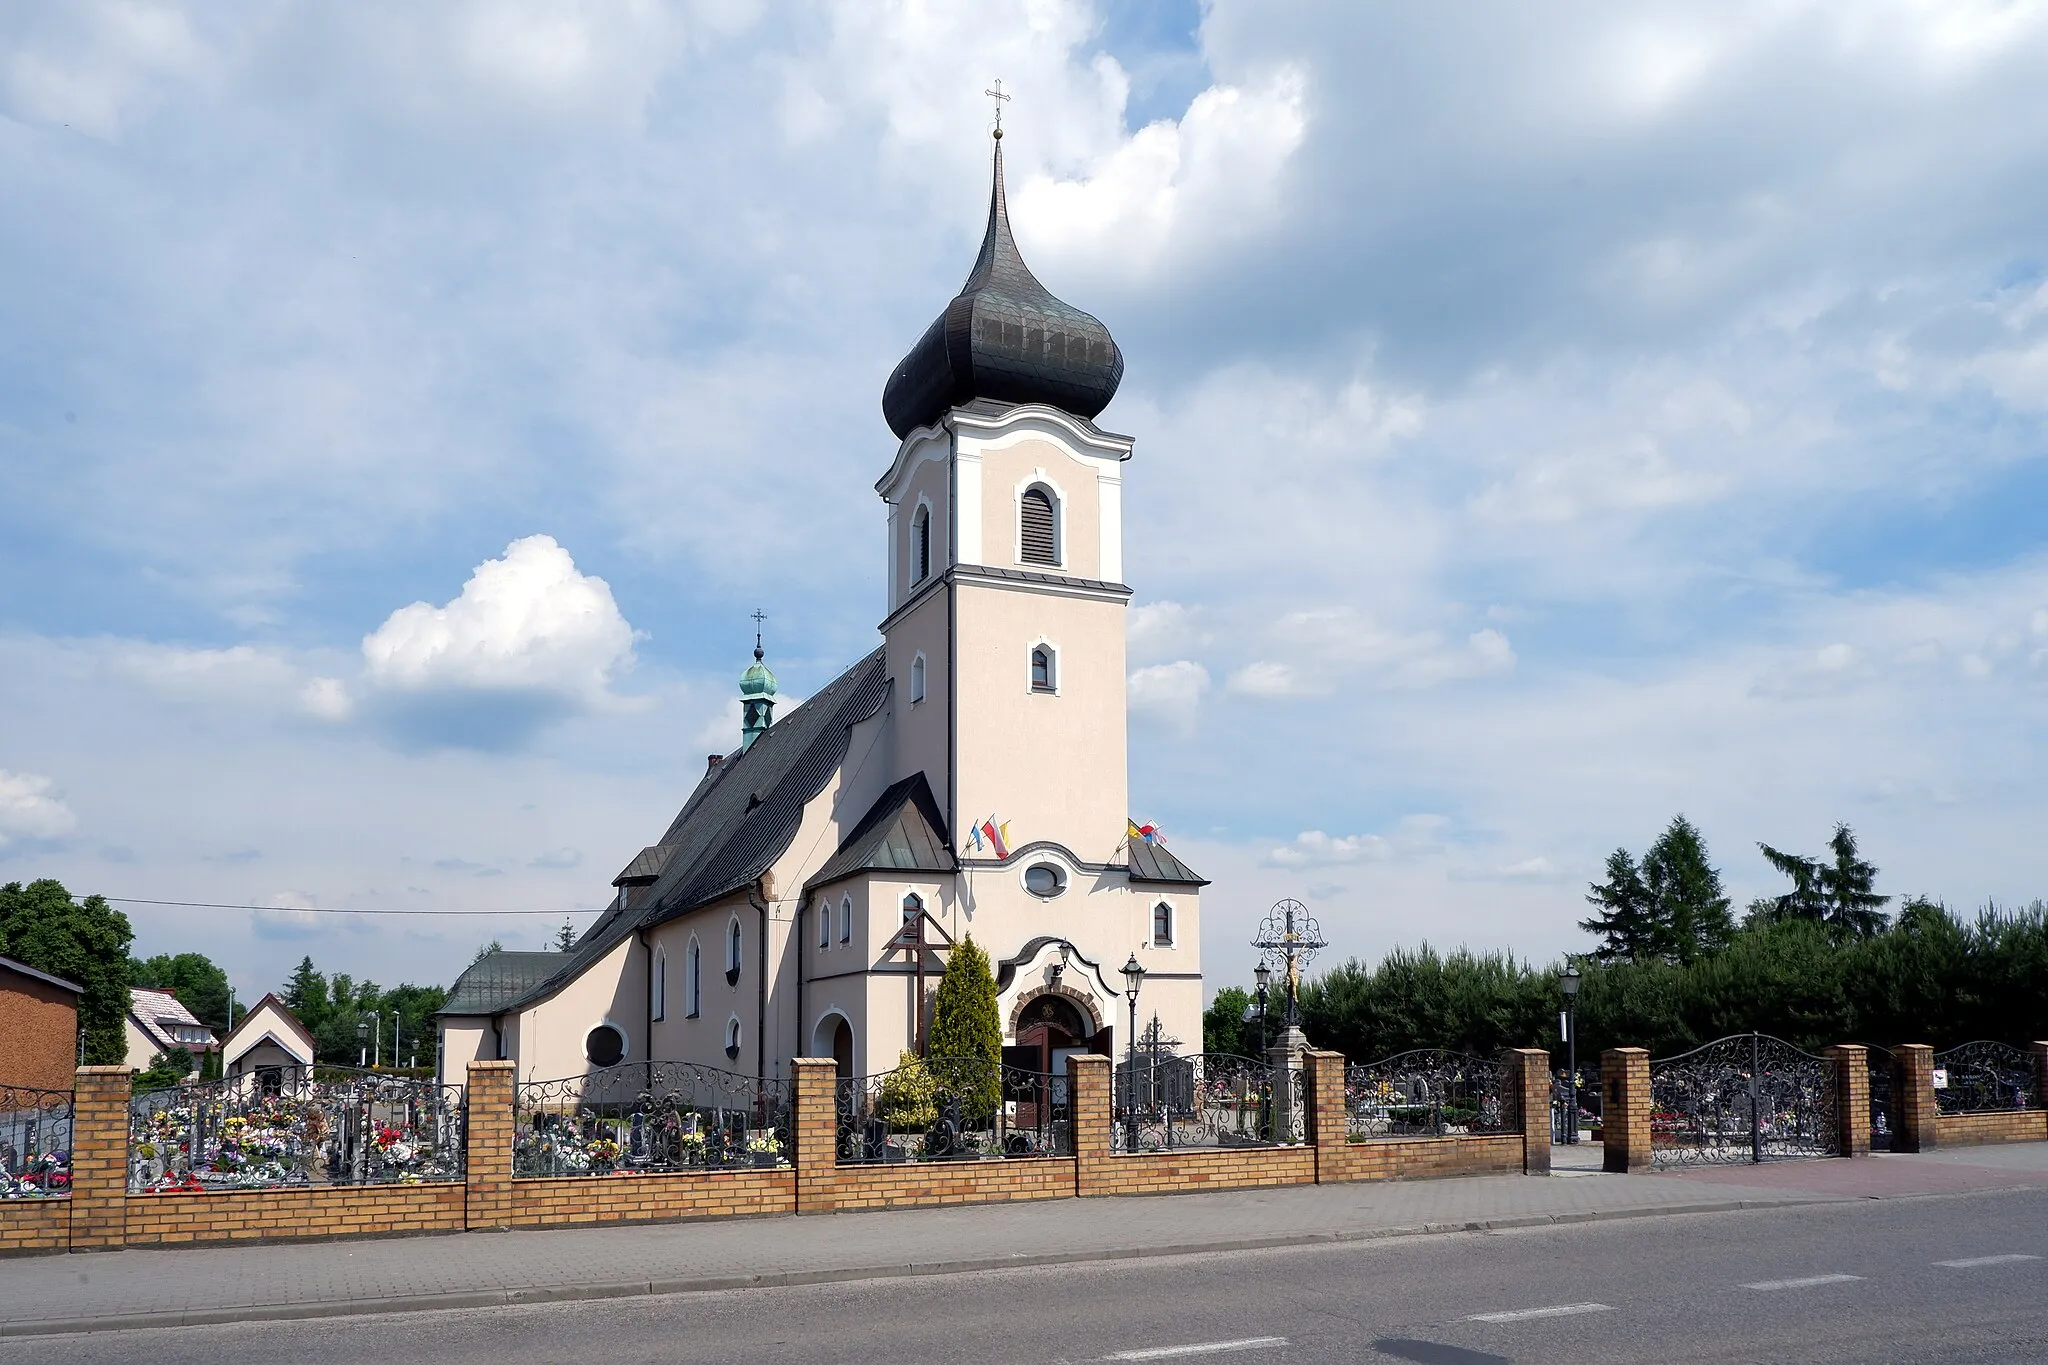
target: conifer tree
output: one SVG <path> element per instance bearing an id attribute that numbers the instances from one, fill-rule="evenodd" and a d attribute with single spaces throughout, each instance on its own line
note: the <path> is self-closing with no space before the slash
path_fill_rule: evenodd
<path id="1" fill-rule="evenodd" d="M 1851 828 L 1839 822 L 1829 844 L 1833 862 L 1786 853 L 1760 842 L 1759 848 L 1768 862 L 1793 881 L 1793 890 L 1775 899 L 1774 918 L 1781 920 L 1803 919 L 1823 923 L 1842 936 L 1868 937 L 1884 930 L 1888 921 L 1881 908 L 1892 898 L 1874 894 L 1876 868 L 1860 856 Z"/>
<path id="2" fill-rule="evenodd" d="M 989 959 L 969 934 L 952 950 L 937 990 L 928 1056 L 970 1064 L 953 1068 L 961 1074 L 939 1076 L 967 1114 L 991 1114 L 1000 1100 L 1001 1025 L 996 1002 L 996 987 Z"/>
<path id="3" fill-rule="evenodd" d="M 1726 948 L 1735 931 L 1719 872 L 1710 865 L 1703 836 L 1683 814 L 1677 815 L 1643 857 L 1640 876 L 1649 901 L 1652 935 L 1658 955 L 1686 965 Z"/>
<path id="4" fill-rule="evenodd" d="M 1602 936 L 1603 940 L 1592 955 L 1600 961 L 1643 961 L 1659 956 L 1659 937 L 1652 913 L 1651 897 L 1635 861 L 1625 848 L 1618 848 L 1607 858 L 1607 882 L 1591 884 L 1586 900 L 1603 912 L 1579 923 L 1582 930 Z"/>

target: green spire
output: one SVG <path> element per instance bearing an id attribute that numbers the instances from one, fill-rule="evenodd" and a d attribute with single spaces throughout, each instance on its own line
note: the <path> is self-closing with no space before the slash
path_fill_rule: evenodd
<path id="1" fill-rule="evenodd" d="M 757 639 L 753 655 L 754 663 L 743 673 L 740 689 L 743 711 L 743 728 L 742 751 L 747 750 L 772 725 L 774 702 L 777 691 L 777 682 L 771 670 L 765 664 L 759 624 L 765 617 L 758 611 L 754 614 L 757 624 Z"/>

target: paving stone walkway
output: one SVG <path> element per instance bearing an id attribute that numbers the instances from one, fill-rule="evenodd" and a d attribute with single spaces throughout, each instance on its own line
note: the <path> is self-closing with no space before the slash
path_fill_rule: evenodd
<path id="1" fill-rule="evenodd" d="M 2048 1183 L 2048 1144 L 1861 1161 L 1816 1161 L 1669 1175 L 1606 1176 L 1590 1170 L 1599 1149 L 1557 1150 L 1577 1178 L 1478 1177 L 1406 1183 L 1317 1186 L 1144 1198 L 1114 1198 L 639 1226 L 66 1255 L 0 1260 L 0 1335 L 385 1311 L 852 1279 L 1563 1222 Z"/>

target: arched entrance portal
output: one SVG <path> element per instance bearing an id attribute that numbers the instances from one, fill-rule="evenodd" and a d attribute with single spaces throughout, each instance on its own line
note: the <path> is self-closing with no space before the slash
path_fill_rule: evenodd
<path id="1" fill-rule="evenodd" d="M 852 1028 L 844 1016 L 835 1012 L 822 1017 L 815 1027 L 812 1056 L 830 1056 L 834 1059 L 837 1076 L 843 1079 L 853 1075 L 854 1055 L 854 1044 Z"/>
<path id="2" fill-rule="evenodd" d="M 1072 1053 L 1083 1053 L 1109 1046 L 1108 1029 L 1098 1030 L 1077 1002 L 1063 995 L 1048 993 L 1026 1002 L 1017 1020 L 1015 1047 L 1005 1049 L 1005 1061 L 1011 1066 L 1063 1076 L 1065 1072 L 1065 1058 Z"/>

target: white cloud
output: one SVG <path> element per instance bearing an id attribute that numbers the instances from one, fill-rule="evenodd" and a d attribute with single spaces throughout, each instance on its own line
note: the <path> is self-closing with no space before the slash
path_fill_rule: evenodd
<path id="1" fill-rule="evenodd" d="M 1210 689 L 1210 675 L 1201 664 L 1184 659 L 1134 670 L 1128 677 L 1128 705 L 1133 712 L 1158 718 L 1185 732 L 1193 728 L 1201 699 Z"/>
<path id="2" fill-rule="evenodd" d="M 369 679 L 379 685 L 413 691 L 448 689 L 516 690 L 549 693 L 587 705 L 603 701 L 615 674 L 633 665 L 634 632 L 622 616 L 604 579 L 579 573 L 570 555 L 547 535 L 534 535 L 510 543 L 503 557 L 479 565 L 456 599 L 439 608 L 420 602 L 396 611 L 361 644 Z"/>
<path id="3" fill-rule="evenodd" d="M 1323 688 L 1311 688 L 1291 665 L 1273 660 L 1257 660 L 1235 671 L 1229 676 L 1226 687 L 1229 692 L 1253 697 L 1276 698 L 1310 695 Z"/>
<path id="4" fill-rule="evenodd" d="M 33 839 L 55 839 L 70 833 L 77 825 L 76 815 L 55 792 L 54 783 L 47 777 L 31 773 L 19 773 L 0 769 L 0 850 L 15 841 Z"/>
<path id="5" fill-rule="evenodd" d="M 331 722 L 345 721 L 353 715 L 354 705 L 345 684 L 339 679 L 328 677 L 315 677 L 307 681 L 300 690 L 300 703 L 304 711 L 315 719 Z"/>
<path id="6" fill-rule="evenodd" d="M 1268 865 L 1285 868 L 1300 869 L 1382 860 L 1393 856 L 1394 847 L 1387 839 L 1375 834 L 1332 836 L 1321 830 L 1310 830 L 1301 832 L 1290 844 L 1272 849 L 1267 856 Z"/>

